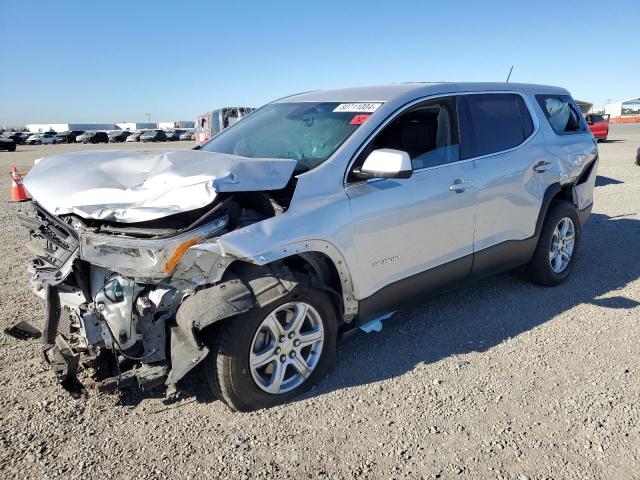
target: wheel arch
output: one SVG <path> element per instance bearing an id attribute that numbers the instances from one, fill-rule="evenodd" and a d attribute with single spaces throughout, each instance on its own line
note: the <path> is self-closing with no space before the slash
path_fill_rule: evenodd
<path id="1" fill-rule="evenodd" d="M 358 303 L 355 296 L 352 280 L 345 258 L 337 248 L 329 242 L 322 240 L 308 240 L 285 245 L 276 249 L 258 254 L 235 259 L 226 266 L 227 271 L 233 265 L 240 263 L 248 263 L 260 266 L 274 265 L 280 262 L 295 269 L 304 268 L 309 268 L 318 282 L 314 286 L 330 291 L 338 300 L 338 312 L 342 320 L 348 323 L 358 314 Z"/>
<path id="2" fill-rule="evenodd" d="M 221 322 L 231 320 L 255 307 L 268 305 L 294 290 L 307 273 L 310 277 L 310 286 L 326 291 L 334 300 L 335 311 L 339 320 L 348 321 L 356 315 L 357 305 L 352 293 L 350 279 L 343 258 L 335 261 L 337 252 L 327 245 L 323 252 L 313 248 L 313 242 L 305 242 L 301 246 L 282 248 L 280 258 L 261 256 L 255 258 L 229 259 L 224 266 L 224 273 L 219 268 L 220 280 L 201 289 L 183 300 L 176 312 L 176 325 L 172 327 L 170 347 L 172 366 L 167 379 L 168 395 L 174 394 L 180 379 L 207 356 L 209 348 L 203 341 L 202 333 Z"/>
<path id="3" fill-rule="evenodd" d="M 571 203 L 575 206 L 577 206 L 574 193 L 575 182 L 563 184 L 557 182 L 550 185 L 545 192 L 537 220 L 535 231 L 535 236 L 538 237 L 541 231 L 549 209 L 551 205 L 554 201 L 566 201 Z"/>

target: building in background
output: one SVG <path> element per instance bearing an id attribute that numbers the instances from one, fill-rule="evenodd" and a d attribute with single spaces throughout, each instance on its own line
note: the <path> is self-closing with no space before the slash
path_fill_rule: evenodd
<path id="1" fill-rule="evenodd" d="M 635 97 L 611 103 L 605 104 L 605 113 L 611 115 L 611 122 L 624 123 L 640 123 L 640 97 Z"/>
<path id="2" fill-rule="evenodd" d="M 44 124 L 27 124 L 26 127 L 29 132 L 36 133 L 42 133 L 50 131 L 58 132 L 79 130 L 88 131 L 130 130 L 129 131 L 153 129 L 174 129 L 179 128 L 186 129 L 195 127 L 195 121 L 173 121 L 171 122 L 161 122 L 157 123 L 141 122 L 118 122 L 109 124 L 93 123 L 66 123 Z"/>
<path id="3" fill-rule="evenodd" d="M 113 130 L 117 129 L 116 124 L 99 124 L 77 123 L 76 124 L 70 123 L 61 123 L 57 124 L 27 124 L 26 127 L 29 132 L 36 133 L 42 133 L 50 131 L 60 132 L 67 131 L 76 131 L 83 130 L 81 131 L 102 130 Z"/>
<path id="4" fill-rule="evenodd" d="M 579 100 L 575 100 L 575 101 L 577 105 L 580 109 L 583 114 L 586 114 L 590 112 L 593 106 L 593 104 L 589 102 Z"/>
<path id="5" fill-rule="evenodd" d="M 159 129 L 165 129 L 186 128 L 195 128 L 195 121 L 174 121 L 172 122 L 158 122 L 157 127 Z"/>
<path id="6" fill-rule="evenodd" d="M 158 128 L 157 123 L 138 122 L 140 123 L 134 122 L 119 122 L 115 124 L 118 129 L 132 131 L 139 130 L 154 129 Z"/>

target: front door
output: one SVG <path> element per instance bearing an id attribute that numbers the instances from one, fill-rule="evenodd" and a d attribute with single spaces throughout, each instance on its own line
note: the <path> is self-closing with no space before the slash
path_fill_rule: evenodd
<path id="1" fill-rule="evenodd" d="M 455 98 L 451 97 L 428 101 L 412 107 L 391 121 L 362 152 L 354 166 L 358 168 L 368 153 L 376 149 L 389 148 L 405 151 L 411 156 L 414 172 L 410 179 L 377 179 L 357 182 L 352 176 L 346 187 L 352 218 L 353 240 L 358 260 L 356 294 L 361 303 L 361 318 L 372 318 L 392 310 L 414 297 L 435 292 L 467 278 L 472 262 L 476 191 L 472 185 L 473 161 L 461 161 L 458 137 L 457 108 Z"/>

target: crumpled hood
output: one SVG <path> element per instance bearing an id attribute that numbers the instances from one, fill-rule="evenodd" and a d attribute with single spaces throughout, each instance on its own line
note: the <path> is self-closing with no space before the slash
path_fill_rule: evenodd
<path id="1" fill-rule="evenodd" d="M 23 181 L 34 200 L 51 213 L 57 215 L 74 213 L 84 218 L 130 223 L 151 220 L 203 207 L 214 201 L 217 192 L 252 191 L 274 190 L 285 187 L 292 175 L 297 162 L 290 159 L 255 159 L 195 150 L 148 150 L 144 151 L 87 151 L 57 155 L 39 159 Z"/>

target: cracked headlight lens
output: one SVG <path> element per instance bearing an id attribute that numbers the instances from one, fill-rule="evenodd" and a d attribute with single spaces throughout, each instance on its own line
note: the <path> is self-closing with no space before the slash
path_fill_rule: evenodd
<path id="1" fill-rule="evenodd" d="M 81 258 L 92 264 L 103 267 L 127 277 L 140 279 L 157 280 L 169 277 L 188 248 L 208 238 L 212 237 L 226 226 L 228 222 L 228 217 L 224 216 L 200 227 L 172 237 L 159 239 L 143 239 L 91 233 L 82 233 L 80 240 L 80 254 Z"/>

